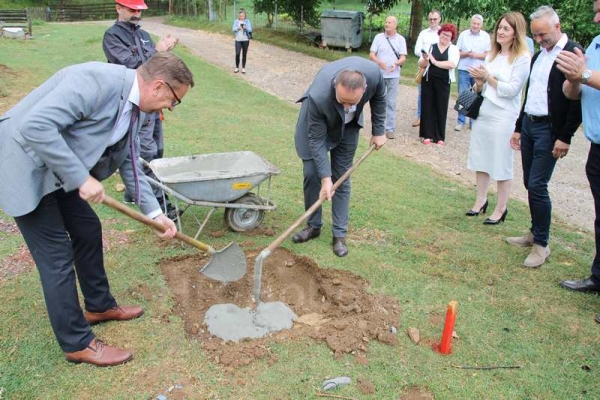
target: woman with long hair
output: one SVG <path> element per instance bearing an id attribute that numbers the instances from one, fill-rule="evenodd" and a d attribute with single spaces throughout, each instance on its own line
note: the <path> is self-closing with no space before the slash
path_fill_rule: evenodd
<path id="1" fill-rule="evenodd" d="M 492 38 L 492 49 L 486 58 L 486 65 L 467 69 L 475 81 L 474 90 L 482 93 L 484 98 L 478 117 L 473 124 L 468 155 L 468 168 L 476 172 L 477 195 L 474 205 L 465 215 L 476 216 L 487 211 L 488 205 L 487 197 L 490 180 L 497 180 L 497 201 L 493 212 L 483 223 L 489 225 L 495 225 L 505 220 L 508 212 L 507 205 L 512 183 L 514 154 L 510 142 L 520 110 L 522 89 L 528 77 L 531 57 L 526 40 L 526 21 L 520 12 L 507 12 L 496 23 Z"/>
<path id="2" fill-rule="evenodd" d="M 460 57 L 459 48 L 451 43 L 456 37 L 456 27 L 452 24 L 443 24 L 438 32 L 439 40 L 438 44 L 433 44 L 427 52 L 423 53 L 419 61 L 419 67 L 426 68 L 421 85 L 421 100 L 422 104 L 419 134 L 425 145 L 436 143 L 440 146 L 444 146 L 446 123 L 451 82 L 455 81 L 455 74 L 454 70 L 458 64 Z"/>
<path id="3" fill-rule="evenodd" d="M 241 72 L 246 73 L 245 69 L 248 49 L 249 47 L 249 40 L 252 36 L 252 27 L 250 21 L 246 17 L 246 11 L 240 8 L 238 19 L 234 20 L 232 28 L 235 38 L 235 62 L 236 66 L 234 70 L 235 74 L 239 72 L 240 58 L 240 52 L 242 56 L 241 63 L 242 61 L 242 67 Z"/>

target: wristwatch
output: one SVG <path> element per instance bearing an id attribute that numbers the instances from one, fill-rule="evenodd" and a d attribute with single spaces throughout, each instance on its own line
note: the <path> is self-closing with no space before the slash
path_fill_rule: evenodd
<path id="1" fill-rule="evenodd" d="M 587 84 L 588 80 L 590 79 L 592 75 L 592 71 L 588 69 L 584 71 L 581 76 L 581 83 L 583 84 Z"/>

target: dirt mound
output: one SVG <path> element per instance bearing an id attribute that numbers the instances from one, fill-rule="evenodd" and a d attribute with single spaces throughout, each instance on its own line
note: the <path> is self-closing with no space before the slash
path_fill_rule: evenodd
<path id="1" fill-rule="evenodd" d="M 267 346 L 270 340 L 283 341 L 309 337 L 325 342 L 337 357 L 348 353 L 356 355 L 359 362 L 365 362 L 369 341 L 376 340 L 392 345 L 396 344 L 396 336 L 389 331 L 391 327 L 398 327 L 400 308 L 396 298 L 368 293 L 368 283 L 360 277 L 345 271 L 319 268 L 311 258 L 297 256 L 284 249 L 278 249 L 263 262 L 261 301 L 284 301 L 299 317 L 292 330 L 277 333 L 262 339 L 227 343 L 209 334 L 204 323 L 204 314 L 209 307 L 215 304 L 232 303 L 242 307 L 255 308 L 252 297 L 254 260 L 260 251 L 246 251 L 248 271 L 241 280 L 225 285 L 207 278 L 197 271 L 208 260 L 200 255 L 174 258 L 162 261 L 161 268 L 164 276 L 176 298 L 176 304 L 173 311 L 184 320 L 185 329 L 189 336 L 200 341 L 209 358 L 226 366 L 235 367 L 248 364 L 256 359 L 268 357 L 273 363 L 276 359 Z"/>

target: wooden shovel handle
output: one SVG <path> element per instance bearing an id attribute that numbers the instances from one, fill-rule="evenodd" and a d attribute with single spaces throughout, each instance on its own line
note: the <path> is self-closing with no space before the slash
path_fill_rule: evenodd
<path id="1" fill-rule="evenodd" d="M 144 224 L 153 228 L 158 231 L 163 233 L 166 231 L 166 227 L 160 223 L 130 208 L 111 197 L 106 195 L 102 203 L 113 209 L 118 211 Z M 212 254 L 216 251 L 211 246 L 196 240 L 180 232 L 176 232 L 176 238 L 188 244 L 201 250 L 206 253 Z"/>
<path id="2" fill-rule="evenodd" d="M 326 201 L 326 197 L 321 197 L 282 234 L 270 244 L 267 248 L 271 254 L 292 232 L 293 232 L 312 214 Z M 372 144 L 366 152 L 332 185 L 332 191 L 335 191 L 356 169 L 372 152 L 376 148 L 375 144 Z"/>

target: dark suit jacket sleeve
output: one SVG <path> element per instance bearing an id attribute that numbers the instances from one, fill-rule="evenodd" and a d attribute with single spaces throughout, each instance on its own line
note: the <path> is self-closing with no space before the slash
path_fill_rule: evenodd
<path id="1" fill-rule="evenodd" d="M 385 97 L 386 93 L 386 87 L 381 73 L 379 73 L 379 82 L 377 85 L 375 93 L 369 102 L 371 110 L 372 135 L 377 136 L 382 136 L 385 132 L 385 127 L 384 127 L 386 112 L 386 101 Z"/>
<path id="2" fill-rule="evenodd" d="M 331 167 L 327 154 L 328 153 L 327 142 L 327 131 L 326 116 L 315 100 L 310 95 L 303 101 L 307 104 L 308 110 L 307 111 L 308 142 L 311 153 L 316 164 L 319 176 L 321 179 L 332 176 Z"/>
<path id="3" fill-rule="evenodd" d="M 553 95 L 555 98 L 559 96 L 569 103 L 565 111 L 566 117 L 562 129 L 558 129 L 554 132 L 557 139 L 565 143 L 570 144 L 572 138 L 582 122 L 582 118 L 581 103 L 580 99 L 574 100 L 570 100 L 565 97 L 562 91 L 562 84 L 566 79 L 562 73 L 557 68 L 555 62 L 552 67 L 560 73 L 561 80 L 560 84 L 555 91 L 558 91 L 558 87 L 560 86 L 561 91 Z M 579 48 L 585 54 L 585 50 L 577 43 L 569 40 L 564 49 L 573 52 L 575 47 Z"/>

